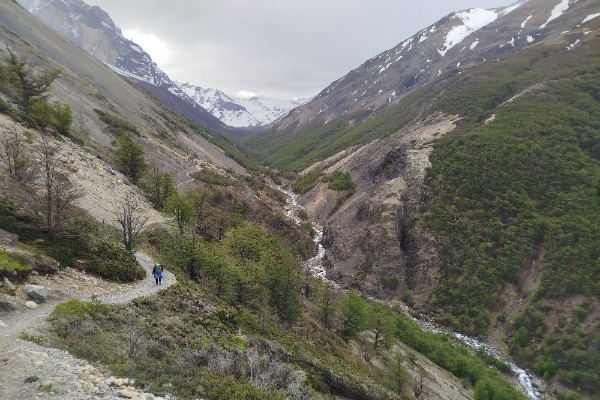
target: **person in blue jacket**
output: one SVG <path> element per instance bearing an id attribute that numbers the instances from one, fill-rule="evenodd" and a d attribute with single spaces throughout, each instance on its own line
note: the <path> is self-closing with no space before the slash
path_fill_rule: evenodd
<path id="1" fill-rule="evenodd" d="M 162 279 L 164 276 L 164 270 L 161 264 L 157 263 L 155 263 L 153 270 L 153 274 L 155 281 L 156 285 L 161 285 L 162 283 Z"/>

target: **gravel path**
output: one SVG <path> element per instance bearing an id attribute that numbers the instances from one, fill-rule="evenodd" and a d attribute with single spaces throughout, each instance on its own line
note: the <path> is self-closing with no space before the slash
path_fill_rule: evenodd
<path id="1" fill-rule="evenodd" d="M 58 400 L 115 399 L 128 398 L 146 400 L 175 399 L 171 396 L 159 397 L 137 390 L 129 380 L 112 377 L 101 367 L 92 366 L 86 361 L 75 358 L 67 352 L 51 348 L 46 348 L 18 338 L 23 333 L 33 333 L 45 326 L 47 317 L 58 303 L 74 298 L 89 301 L 92 295 L 98 296 L 102 303 L 126 303 L 135 298 L 152 294 L 168 287 L 176 282 L 174 275 L 166 270 L 162 285 L 156 285 L 151 275 L 154 260 L 142 252 L 136 252 L 136 258 L 147 272 L 147 278 L 135 283 L 118 285 L 72 270 L 61 271 L 56 278 L 38 278 L 39 282 L 49 285 L 49 299 L 34 309 L 21 308 L 11 313 L 0 316 L 0 399 L 13 400 L 46 399 Z"/>

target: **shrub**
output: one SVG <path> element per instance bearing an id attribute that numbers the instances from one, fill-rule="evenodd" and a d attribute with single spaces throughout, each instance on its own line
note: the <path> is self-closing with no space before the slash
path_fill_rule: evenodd
<path id="1" fill-rule="evenodd" d="M 335 171 L 331 173 L 327 179 L 329 189 L 340 191 L 349 190 L 354 190 L 355 186 L 352 180 L 351 175 L 347 172 L 339 171 Z"/>
<path id="2" fill-rule="evenodd" d="M 294 193 L 301 194 L 305 194 L 317 185 L 322 174 L 318 172 L 310 172 L 298 178 L 292 185 L 292 189 Z"/>
<path id="3" fill-rule="evenodd" d="M 228 176 L 215 172 L 208 170 L 202 170 L 190 174 L 191 177 L 205 183 L 221 186 L 230 186 L 234 184 L 234 181 Z"/>
<path id="4" fill-rule="evenodd" d="M 93 252 L 94 257 L 86 266 L 87 271 L 97 274 L 103 278 L 118 282 L 128 282 L 144 278 L 146 274 L 145 270 L 138 264 L 135 258 L 126 250 L 111 244 L 103 243 L 98 246 Z"/>

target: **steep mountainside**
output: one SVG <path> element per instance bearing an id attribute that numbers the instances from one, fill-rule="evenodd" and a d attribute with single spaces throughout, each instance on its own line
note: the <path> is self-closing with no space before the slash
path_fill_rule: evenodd
<path id="1" fill-rule="evenodd" d="M 135 81 L 148 83 L 156 87 L 152 92 L 160 99 L 169 99 L 164 103 L 172 109 L 180 110 L 185 109 L 187 117 L 215 129 L 225 132 L 232 130 L 188 97 L 151 58 L 140 46 L 124 37 L 119 27 L 115 25 L 109 15 L 98 6 L 90 6 L 80 0 L 59 1 L 51 0 L 20 0 L 19 2 L 33 14 L 81 48 L 122 75 Z"/>
<path id="2" fill-rule="evenodd" d="M 598 371 L 600 308 L 599 234 L 600 208 L 597 189 L 600 178 L 600 101 L 598 83 L 600 79 L 600 5 L 595 0 L 571 2 L 525 2 L 504 16 L 527 10 L 512 25 L 521 28 L 538 18 L 531 44 L 504 54 L 496 61 L 448 71 L 417 87 L 376 113 L 357 112 L 330 119 L 325 125 L 316 119 L 304 125 L 300 118 L 295 136 L 273 131 L 248 141 L 251 146 L 267 155 L 266 161 L 290 172 L 301 171 L 295 185 L 310 216 L 324 226 L 323 244 L 327 250 L 327 275 L 346 287 L 358 288 L 377 297 L 401 298 L 458 330 L 487 337 L 543 377 L 593 399 L 600 389 Z M 454 46 L 445 55 L 470 51 L 470 45 L 461 52 Z M 296 110 L 299 114 L 311 103 Z"/>
<path id="3" fill-rule="evenodd" d="M 287 114 L 290 110 L 306 101 L 286 100 L 278 100 L 259 97 L 244 99 L 230 96 L 216 89 L 208 89 L 186 83 L 180 84 L 173 81 L 165 72 L 161 70 L 146 52 L 139 45 L 124 37 L 120 28 L 116 26 L 108 14 L 97 6 L 90 6 L 80 0 L 19 0 L 19 2 L 33 14 L 87 52 L 119 73 L 134 80 L 143 82 L 158 87 L 149 90 L 170 107 L 179 111 L 185 109 L 185 115 L 199 122 L 233 135 L 238 135 L 226 127 L 249 128 L 257 128 L 268 124 Z M 177 97 L 170 96 L 162 91 L 169 92 Z"/>
<path id="4" fill-rule="evenodd" d="M 414 90 L 423 86 L 442 75 L 462 71 L 483 63 L 492 63 L 505 56 L 542 43 L 566 42 L 567 46 L 575 43 L 584 36 L 585 27 L 600 11 L 597 2 L 591 1 L 550 0 L 522 0 L 509 7 L 488 10 L 472 9 L 451 14 L 400 43 L 395 47 L 372 58 L 326 88 L 307 104 L 298 108 L 276 125 L 276 131 L 297 130 L 308 123 L 318 121 L 322 123 L 344 115 L 360 114 L 362 120 L 375 112 L 392 104 Z"/>
<path id="5" fill-rule="evenodd" d="M 77 47 L 50 28 L 40 23 L 25 9 L 12 2 L 3 2 L 0 17 L 0 33 L 4 39 L 2 51 L 5 55 L 7 46 L 27 58 L 47 67 L 60 68 L 63 74 L 53 85 L 54 96 L 71 105 L 75 121 L 78 121 L 78 130 L 87 132 L 92 140 L 101 146 L 98 151 L 102 154 L 114 145 L 115 136 L 111 131 L 119 120 L 125 121 L 128 126 L 135 126 L 136 140 L 143 144 L 152 161 L 184 180 L 187 173 L 196 169 L 196 164 L 202 160 L 239 171 L 245 170 L 239 164 L 223 154 L 221 150 L 200 135 L 204 133 L 210 140 L 208 128 L 194 132 L 184 125 L 173 125 L 178 117 L 165 110 L 161 105 L 110 69 Z M 196 159 L 190 158 L 190 154 L 195 154 Z M 187 142 L 185 147 L 180 144 Z"/>

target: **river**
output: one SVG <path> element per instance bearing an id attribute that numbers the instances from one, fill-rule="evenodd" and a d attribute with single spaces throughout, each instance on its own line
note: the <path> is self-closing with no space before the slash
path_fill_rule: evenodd
<path id="1" fill-rule="evenodd" d="M 540 393 L 535 390 L 532 383 L 535 377 L 524 369 L 520 367 L 507 355 L 489 343 L 480 340 L 460 333 L 449 330 L 441 326 L 430 320 L 416 318 L 412 309 L 402 302 L 401 307 L 406 315 L 418 324 L 422 329 L 453 337 L 464 344 L 469 348 L 476 351 L 482 351 L 498 360 L 502 361 L 507 364 L 520 385 L 519 389 L 531 399 L 536 400 L 540 400 Z M 321 226 L 313 223 L 313 227 L 315 231 L 313 238 L 318 247 L 317 254 L 304 263 L 304 267 L 314 276 L 325 280 L 333 286 L 338 287 L 336 283 L 327 279 L 325 268 L 323 266 L 323 260 L 327 251 L 320 243 L 323 236 L 323 230 Z M 304 207 L 299 204 L 298 195 L 280 186 L 277 188 L 286 195 L 286 207 L 285 205 L 286 216 L 298 224 L 303 221 L 299 218 L 299 213 Z"/>

